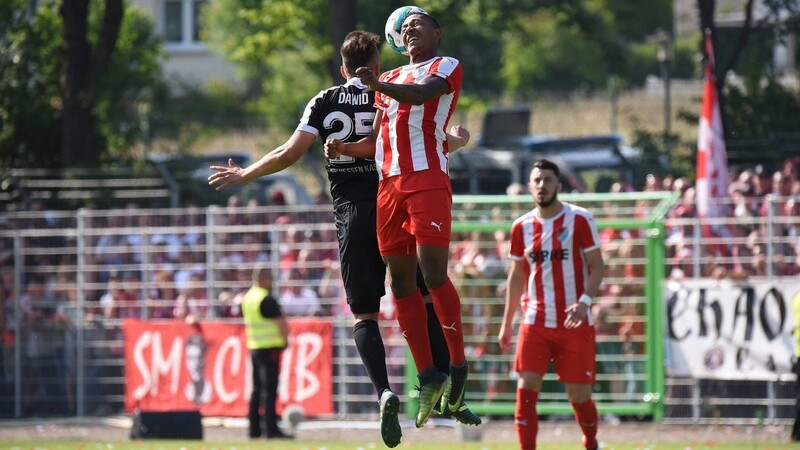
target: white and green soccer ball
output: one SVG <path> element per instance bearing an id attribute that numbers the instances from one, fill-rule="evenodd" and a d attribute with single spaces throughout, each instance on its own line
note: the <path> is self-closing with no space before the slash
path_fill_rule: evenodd
<path id="1" fill-rule="evenodd" d="M 419 13 L 429 15 L 426 11 L 419 7 L 415 6 L 405 6 L 397 9 L 391 13 L 387 20 L 385 27 L 385 35 L 387 42 L 392 49 L 404 55 L 408 55 L 401 36 L 401 26 L 409 14 Z"/>

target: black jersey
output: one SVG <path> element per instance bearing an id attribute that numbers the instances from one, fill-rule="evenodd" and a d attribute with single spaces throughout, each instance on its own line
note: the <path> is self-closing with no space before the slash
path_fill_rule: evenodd
<path id="1" fill-rule="evenodd" d="M 318 95 L 311 99 L 307 105 L 297 130 L 308 132 L 320 137 L 323 142 L 329 139 L 339 139 L 345 142 L 355 142 L 371 134 L 375 114 L 374 101 L 374 92 L 370 90 L 357 78 L 351 78 L 347 83 L 321 91 Z M 374 159 L 355 158 L 343 155 L 334 160 L 326 160 L 326 167 L 330 183 L 330 189 L 334 205 L 367 200 L 376 201 L 378 178 Z"/>

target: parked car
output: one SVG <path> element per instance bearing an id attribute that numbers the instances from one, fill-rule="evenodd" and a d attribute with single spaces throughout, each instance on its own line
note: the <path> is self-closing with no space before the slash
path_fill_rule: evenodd
<path id="1" fill-rule="evenodd" d="M 306 189 L 291 173 L 281 172 L 261 177 L 241 186 L 218 191 L 208 185 L 208 178 L 213 172 L 208 168 L 212 165 L 227 165 L 228 159 L 233 159 L 234 163 L 242 167 L 248 166 L 251 162 L 249 155 L 241 153 L 219 155 L 153 155 L 149 159 L 159 170 L 178 194 L 181 206 L 191 203 L 201 206 L 206 206 L 215 204 L 224 205 L 232 194 L 239 195 L 245 202 L 253 198 L 263 205 L 273 204 L 275 198 L 282 196 L 286 204 L 314 204 L 313 198 Z"/>
<path id="2" fill-rule="evenodd" d="M 612 182 L 619 181 L 637 187 L 648 171 L 664 172 L 668 170 L 668 162 L 664 160 L 657 161 L 658 167 L 651 167 L 652 162 L 645 165 L 641 149 L 624 145 L 622 138 L 615 134 L 568 137 L 538 136 L 527 135 L 530 110 L 524 107 L 490 110 L 484 120 L 484 129 L 475 148 L 460 150 L 450 155 L 449 168 L 454 194 L 504 194 L 509 185 L 516 183 L 526 184 L 528 175 L 535 161 L 544 158 L 554 161 L 561 169 L 563 190 L 567 192 L 607 192 Z"/>

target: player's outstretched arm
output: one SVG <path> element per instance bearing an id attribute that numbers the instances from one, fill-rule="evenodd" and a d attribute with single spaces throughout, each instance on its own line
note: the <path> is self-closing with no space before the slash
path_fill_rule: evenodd
<path id="1" fill-rule="evenodd" d="M 245 168 L 238 167 L 230 158 L 227 166 L 209 166 L 214 173 L 208 177 L 209 186 L 215 186 L 217 191 L 227 187 L 240 185 L 262 176 L 278 172 L 292 165 L 305 154 L 316 138 L 314 134 L 302 131 L 295 131 L 288 141 L 265 155 L 258 161 Z"/>
<path id="2" fill-rule="evenodd" d="M 464 128 L 460 125 L 453 125 L 450 130 L 447 134 L 448 152 L 450 153 L 454 152 L 468 143 L 470 139 L 470 134 L 468 130 Z"/>
<path id="3" fill-rule="evenodd" d="M 523 262 L 511 259 L 510 264 L 509 273 L 507 279 L 507 286 L 504 312 L 498 337 L 500 347 L 502 351 L 506 352 L 511 349 L 511 341 L 513 330 L 513 320 L 516 314 L 517 306 L 520 301 L 525 289 L 525 279 L 523 267 Z"/>

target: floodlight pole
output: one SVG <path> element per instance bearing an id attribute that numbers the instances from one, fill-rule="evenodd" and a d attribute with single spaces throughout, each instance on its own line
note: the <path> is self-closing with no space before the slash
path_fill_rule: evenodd
<path id="1" fill-rule="evenodd" d="M 660 29 L 657 33 L 658 50 L 657 57 L 660 64 L 661 72 L 661 77 L 664 91 L 663 110 L 663 117 L 664 123 L 663 136 L 665 147 L 669 152 L 669 135 L 671 131 L 671 83 L 670 66 L 673 56 L 672 38 L 670 33 Z"/>

